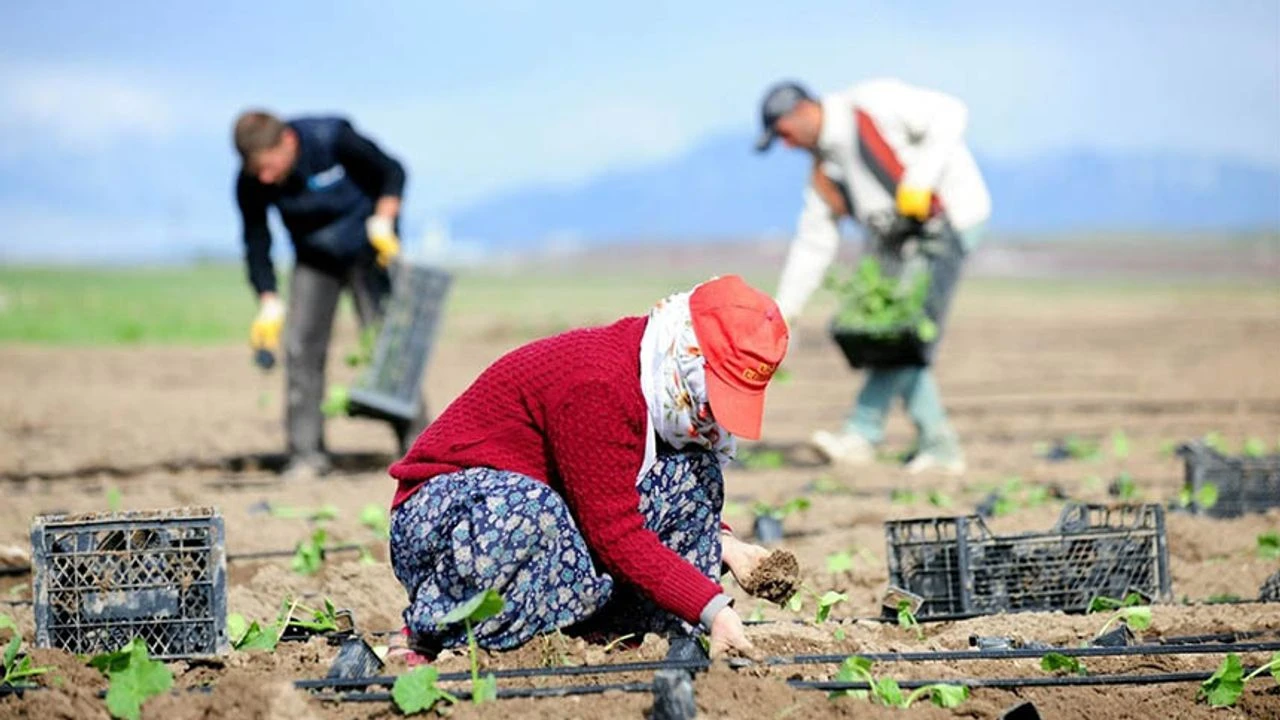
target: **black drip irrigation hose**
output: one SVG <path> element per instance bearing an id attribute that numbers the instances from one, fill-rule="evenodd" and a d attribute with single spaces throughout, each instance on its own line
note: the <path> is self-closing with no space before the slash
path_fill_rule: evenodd
<path id="1" fill-rule="evenodd" d="M 1213 672 L 1183 672 L 1177 673 L 1093 675 L 1089 676 L 1058 676 L 1011 678 L 955 678 L 924 680 L 902 680 L 897 682 L 902 689 L 913 689 L 936 684 L 958 685 L 970 688 L 989 688 L 1012 689 L 1030 687 L 1053 687 L 1163 684 L 1189 682 L 1203 682 L 1212 676 Z M 849 690 L 870 690 L 870 684 L 864 681 L 847 682 L 839 681 L 817 681 L 789 680 L 787 684 L 794 688 L 826 691 Z M 1245 668 L 1246 674 L 1252 670 Z"/>
<path id="2" fill-rule="evenodd" d="M 663 670 L 687 670 L 698 671 L 708 669 L 709 663 L 704 660 L 665 660 L 601 665 L 500 669 L 491 671 L 495 678 L 565 677 L 602 674 L 655 672 Z M 374 676 L 364 678 L 300 680 L 294 682 L 294 688 L 309 690 L 326 689 L 354 689 L 375 686 L 392 686 L 396 680 L 397 676 Z M 437 677 L 437 681 L 462 681 L 471 679 L 470 672 L 443 673 Z"/>
<path id="3" fill-rule="evenodd" d="M 1174 644 L 1170 645 L 1148 644 L 1118 647 L 1057 647 L 1042 649 L 1020 648 L 1009 649 L 874 653 L 851 653 L 878 662 L 944 662 L 948 661 L 1038 659 L 1051 652 L 1070 657 L 1110 657 L 1241 653 L 1280 651 L 1280 642 L 1259 643 L 1215 644 Z M 843 662 L 850 654 L 804 655 L 767 658 L 759 664 L 769 666 L 812 664 L 834 664 Z M 756 664 L 748 661 L 730 661 L 733 667 L 746 667 Z"/>
<path id="4" fill-rule="evenodd" d="M 639 692 L 648 693 L 653 691 L 654 687 L 652 682 L 634 682 L 602 685 L 579 685 L 548 688 L 498 688 L 495 695 L 499 699 L 528 698 L 550 698 L 583 695 L 602 694 L 608 692 L 634 693 Z M 392 694 L 388 692 L 354 692 L 328 695 L 324 694 L 315 695 L 316 699 L 342 702 L 376 702 L 383 703 L 393 701 Z M 469 691 L 461 690 L 452 694 L 460 700 L 467 700 L 472 697 Z"/>

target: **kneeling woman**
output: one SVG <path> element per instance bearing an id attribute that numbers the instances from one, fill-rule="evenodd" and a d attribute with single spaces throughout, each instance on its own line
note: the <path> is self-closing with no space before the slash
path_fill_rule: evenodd
<path id="1" fill-rule="evenodd" d="M 479 645 L 493 649 L 513 649 L 539 634 L 573 626 L 631 632 L 691 630 L 684 623 L 709 631 L 713 653 L 750 649 L 740 619 L 718 581 L 723 562 L 741 583 L 766 552 L 736 539 L 722 523 L 723 485 L 721 469 L 733 455 L 736 436 L 759 438 L 766 385 L 786 353 L 789 331 L 773 300 L 734 276 L 725 276 L 664 299 L 645 317 L 629 317 L 603 327 L 575 330 L 520 347 L 496 361 L 423 432 L 405 457 L 389 470 L 400 483 L 393 502 L 391 555 L 395 573 L 410 597 L 403 619 L 417 649 L 428 651 L 466 644 L 462 625 L 441 626 L 436 621 L 477 593 L 493 588 L 505 599 L 504 611 L 474 628 Z"/>

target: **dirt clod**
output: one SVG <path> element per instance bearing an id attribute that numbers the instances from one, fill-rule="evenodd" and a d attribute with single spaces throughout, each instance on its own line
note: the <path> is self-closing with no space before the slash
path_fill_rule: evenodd
<path id="1" fill-rule="evenodd" d="M 765 558 L 751 573 L 744 584 L 744 590 L 753 596 L 781 605 L 794 595 L 800 584 L 800 570 L 798 561 L 794 554 L 787 550 L 777 549 Z"/>

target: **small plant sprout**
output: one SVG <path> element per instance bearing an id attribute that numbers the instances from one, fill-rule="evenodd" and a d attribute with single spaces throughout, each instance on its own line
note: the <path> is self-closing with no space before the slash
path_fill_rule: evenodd
<path id="1" fill-rule="evenodd" d="M 1254 437 L 1250 437 L 1245 440 L 1242 448 L 1244 456 L 1252 458 L 1260 458 L 1266 455 L 1267 451 L 1266 443 L 1260 438 Z"/>
<path id="2" fill-rule="evenodd" d="M 345 360 L 347 366 L 353 368 L 371 364 L 379 330 L 376 325 L 370 325 L 361 330 L 358 347 L 346 355 Z"/>
<path id="3" fill-rule="evenodd" d="M 287 506 L 269 506 L 269 511 L 272 517 L 284 519 L 304 519 L 310 522 L 323 522 L 335 520 L 340 516 L 340 509 L 332 503 L 313 508 L 306 508 Z"/>
<path id="4" fill-rule="evenodd" d="M 836 677 L 837 682 L 863 682 L 869 685 L 870 690 L 838 690 L 830 692 L 828 696 L 831 699 L 848 696 L 866 699 L 870 697 L 880 704 L 888 707 L 907 708 L 922 697 L 928 697 L 934 705 L 944 708 L 955 708 L 962 704 L 969 696 L 969 689 L 963 686 L 937 683 L 923 686 L 904 696 L 901 688 L 897 681 L 891 677 L 876 679 L 870 671 L 874 661 L 860 656 L 849 656 L 841 665 Z"/>
<path id="5" fill-rule="evenodd" d="M 1276 531 L 1271 531 L 1258 535 L 1256 539 L 1257 550 L 1259 557 L 1270 560 L 1280 559 L 1280 534 Z"/>
<path id="6" fill-rule="evenodd" d="M 896 504 L 912 504 L 916 502 L 916 495 L 911 489 L 894 488 L 890 494 L 890 502 Z"/>
<path id="7" fill-rule="evenodd" d="M 227 623 L 227 632 L 233 648 L 240 651 L 259 650 L 270 652 L 276 648 L 281 632 L 279 622 L 263 626 L 257 621 L 249 621 L 242 615 L 238 613 L 233 613 L 228 616 Z"/>
<path id="8" fill-rule="evenodd" d="M 1131 630 L 1142 631 L 1150 627 L 1152 619 L 1152 612 L 1150 606 L 1130 606 L 1121 608 L 1111 615 L 1098 632 L 1098 636 L 1104 635 L 1116 622 L 1124 622 Z"/>
<path id="9" fill-rule="evenodd" d="M 362 510 L 359 517 L 361 524 L 375 534 L 379 539 L 386 540 L 390 539 L 390 519 L 388 510 L 385 506 L 378 504 L 367 504 Z"/>
<path id="10" fill-rule="evenodd" d="M 914 629 L 917 639 L 923 640 L 923 631 L 914 613 L 911 608 L 911 601 L 904 599 L 898 602 L 897 607 L 897 621 L 899 626 L 904 629 Z"/>
<path id="11" fill-rule="evenodd" d="M 106 697 L 107 708 L 112 717 L 124 720 L 139 720 L 143 703 L 151 698 L 167 692 L 173 686 L 173 674 L 165 664 L 151 659 L 145 642 L 140 638 L 135 638 L 120 650 L 95 656 L 88 663 L 108 676 L 109 687 Z"/>
<path id="12" fill-rule="evenodd" d="M 818 600 L 818 606 L 816 611 L 814 621 L 816 625 L 825 622 L 828 618 L 832 608 L 837 604 L 848 601 L 848 596 L 843 593 L 832 591 L 827 591 Z"/>
<path id="13" fill-rule="evenodd" d="M 1130 592 L 1124 598 L 1118 599 L 1106 596 L 1096 596 L 1092 598 L 1088 606 L 1087 613 L 1092 614 L 1092 613 L 1109 611 L 1129 607 L 1135 607 L 1145 604 L 1142 596 L 1135 592 Z"/>
<path id="14" fill-rule="evenodd" d="M 952 501 L 950 497 L 944 493 L 938 490 L 930 490 L 927 494 L 927 499 L 930 505 L 940 508 L 946 508 L 952 506 Z"/>
<path id="15" fill-rule="evenodd" d="M 802 612 L 803 606 L 803 590 L 797 592 L 786 602 L 786 607 L 793 613 L 798 613 Z"/>
<path id="16" fill-rule="evenodd" d="M 1140 495 L 1136 482 L 1128 472 L 1121 472 L 1113 482 L 1111 488 L 1111 493 L 1116 497 L 1126 502 L 1135 500 Z"/>
<path id="17" fill-rule="evenodd" d="M 747 622 L 762 622 L 765 618 L 762 604 L 757 602 L 754 607 L 747 620 Z"/>
<path id="18" fill-rule="evenodd" d="M 0 630 L 9 629 L 12 635 L 4 650 L 2 670 L 4 674 L 0 678 L 0 686 L 17 687 L 26 687 L 30 686 L 28 679 L 48 672 L 53 668 L 45 667 L 34 667 L 29 656 L 18 657 L 22 642 L 22 637 L 16 624 L 10 616 L 5 614 L 0 614 Z"/>
<path id="19" fill-rule="evenodd" d="M 847 488 L 828 475 L 824 475 L 815 479 L 812 483 L 812 490 L 817 493 L 822 494 L 835 494 L 845 491 Z"/>
<path id="20" fill-rule="evenodd" d="M 1207 432 L 1202 439 L 1203 444 L 1213 450 L 1221 454 L 1228 454 L 1225 438 L 1221 433 L 1215 430 Z"/>
<path id="21" fill-rule="evenodd" d="M 477 594 L 440 619 L 439 624 L 446 625 L 463 622 L 466 629 L 471 662 L 472 696 L 473 703 L 479 704 L 496 698 L 496 679 L 491 672 L 482 680 L 479 675 L 478 656 L 478 647 L 475 639 L 473 626 L 501 612 L 505 605 L 503 598 L 494 590 L 490 589 Z"/>
<path id="22" fill-rule="evenodd" d="M 1057 653 L 1051 652 L 1041 657 L 1041 667 L 1043 671 L 1052 673 L 1063 672 L 1084 676 L 1088 674 L 1086 666 L 1078 658 Z"/>
<path id="23" fill-rule="evenodd" d="M 322 528 L 316 528 L 308 538 L 297 545 L 291 564 L 292 570 L 296 573 L 304 575 L 314 575 L 322 568 L 325 558 L 325 543 L 327 539 L 327 532 Z"/>
<path id="24" fill-rule="evenodd" d="M 321 411 L 327 417 L 334 418 L 348 415 L 350 407 L 350 396 L 348 387 L 341 384 L 331 384 L 324 400 L 321 405 Z"/>
<path id="25" fill-rule="evenodd" d="M 751 470 L 770 470 L 779 469 L 785 466 L 785 457 L 781 451 L 775 450 L 759 450 L 741 454 L 740 461 L 745 468 Z"/>
<path id="26" fill-rule="evenodd" d="M 797 512 L 807 511 L 811 506 L 811 502 L 808 497 L 799 496 L 791 499 L 777 506 L 772 506 L 762 502 L 753 503 L 753 511 L 755 515 L 760 516 L 771 517 L 780 521 Z"/>
<path id="27" fill-rule="evenodd" d="M 1159 456 L 1163 458 L 1171 458 L 1175 456 L 1178 444 L 1175 441 L 1166 439 L 1162 441 L 1159 447 Z"/>
<path id="28" fill-rule="evenodd" d="M 1129 441 L 1125 432 L 1121 429 L 1116 429 L 1111 435 L 1112 454 L 1115 459 L 1123 461 L 1128 458 L 1130 450 Z"/>
<path id="29" fill-rule="evenodd" d="M 1193 492 L 1190 486 L 1185 486 L 1180 490 L 1178 498 L 1178 506 L 1185 508 L 1189 507 L 1193 504 L 1202 509 L 1212 508 L 1218 501 L 1219 493 L 1217 485 L 1212 483 L 1205 483 Z"/>
<path id="30" fill-rule="evenodd" d="M 105 495 L 109 511 L 114 512 L 120 511 L 122 504 L 122 495 L 120 489 L 113 486 L 108 488 Z"/>
<path id="31" fill-rule="evenodd" d="M 1246 676 L 1239 656 L 1233 652 L 1229 654 L 1209 679 L 1203 682 L 1197 697 L 1208 701 L 1211 707 L 1230 707 L 1235 705 L 1243 691 L 1246 683 L 1264 672 L 1269 672 L 1275 681 L 1280 685 L 1280 652 L 1272 654 L 1271 660 Z"/>
<path id="32" fill-rule="evenodd" d="M 431 665 L 422 665 L 398 677 L 393 685 L 392 697 L 399 710 L 407 716 L 431 710 L 437 703 L 442 701 L 452 704 L 458 703 L 456 697 L 437 686 L 438 670 Z"/>
<path id="33" fill-rule="evenodd" d="M 833 575 L 839 575 L 851 572 L 854 564 L 854 555 L 850 552 L 846 550 L 841 550 L 827 556 L 826 561 L 827 571 Z"/>

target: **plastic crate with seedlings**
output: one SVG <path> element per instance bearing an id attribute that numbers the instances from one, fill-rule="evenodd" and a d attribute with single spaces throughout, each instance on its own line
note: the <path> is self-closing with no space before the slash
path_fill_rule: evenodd
<path id="1" fill-rule="evenodd" d="M 418 414 L 421 401 L 419 392 L 424 371 L 432 348 L 444 302 L 452 282 L 452 276 L 445 271 L 431 266 L 400 263 L 397 267 L 394 288 L 373 351 L 370 365 L 350 390 L 348 410 L 350 414 L 393 420 L 412 421 Z"/>
<path id="2" fill-rule="evenodd" d="M 916 615 L 920 618 L 958 617 L 1033 610 L 1083 612 L 1096 596 L 1122 597 L 1133 591 L 1152 599 L 1168 599 L 1171 595 L 1168 553 L 1163 508 L 1154 504 L 1113 506 L 1074 504 L 1065 506 L 1055 526 L 1048 531 L 999 536 L 991 532 L 979 515 L 885 522 L 890 585 L 921 597 L 923 601 Z"/>
<path id="3" fill-rule="evenodd" d="M 222 516 L 213 508 L 194 507 L 170 510 L 42 516 L 35 519 L 31 529 L 34 577 L 33 591 L 37 645 L 86 654 L 113 651 L 137 637 L 145 641 L 152 657 L 166 659 L 213 657 L 227 650 L 226 613 L 225 533 Z"/>
<path id="4" fill-rule="evenodd" d="M 1227 457 L 1200 440 L 1179 446 L 1178 452 L 1185 462 L 1184 503 L 1191 512 L 1219 518 L 1238 517 L 1250 512 L 1261 512 L 1280 507 L 1280 455 L 1257 457 Z"/>

